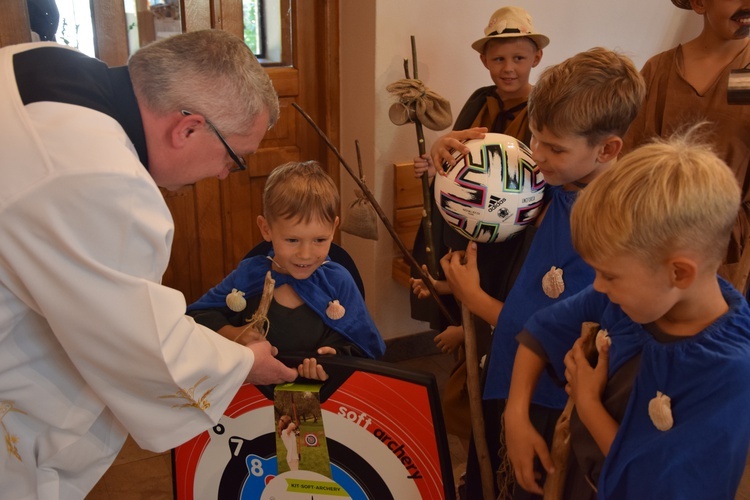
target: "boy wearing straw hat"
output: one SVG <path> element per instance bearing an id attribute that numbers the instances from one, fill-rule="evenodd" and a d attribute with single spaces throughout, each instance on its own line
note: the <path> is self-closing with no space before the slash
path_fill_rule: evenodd
<path id="1" fill-rule="evenodd" d="M 483 36 L 471 44 L 492 79 L 493 85 L 481 87 L 471 94 L 457 117 L 453 129 L 480 138 L 487 132 L 501 133 L 515 137 L 528 145 L 531 136 L 526 105 L 532 86 L 529 81 L 531 70 L 538 65 L 549 40 L 547 36 L 536 32 L 530 14 L 521 7 L 508 6 L 495 10 L 483 31 Z M 413 278 L 412 317 L 431 322 L 432 328 L 442 332 L 434 338 L 437 345 L 443 352 L 452 352 L 459 348 L 459 361 L 444 392 L 444 410 L 448 432 L 457 436 L 467 445 L 471 428 L 468 407 L 468 396 L 465 384 L 466 371 L 461 347 L 464 337 L 463 327 L 446 324 L 435 317 L 433 304 L 420 299 L 428 298 L 429 294 L 419 278 Z M 524 252 L 524 237 L 501 243 L 479 244 L 479 263 L 482 288 L 494 302 L 504 300 L 518 270 L 506 263 L 523 260 L 516 258 Z M 469 241 L 448 226 L 434 207 L 432 226 L 437 255 L 442 256 L 450 250 L 463 250 Z M 489 344 L 491 325 L 477 317 L 476 328 L 480 346 L 480 356 L 485 353 Z M 430 155 L 414 158 L 416 177 L 426 172 L 431 177 L 435 175 L 434 163 Z M 461 145 L 452 132 L 438 138 L 431 150 L 444 149 Z M 421 226 L 414 245 L 416 259 L 423 263 L 427 257 L 419 253 L 424 250 L 424 239 Z M 435 282 L 437 291 L 447 294 L 452 293 L 444 280 Z M 460 317 L 456 303 L 452 299 L 445 302 L 455 308 L 455 317 Z M 419 276 L 415 269 L 412 276 Z"/>
<path id="2" fill-rule="evenodd" d="M 750 235 L 750 177 L 747 172 L 750 165 L 750 105 L 728 104 L 728 81 L 731 71 L 750 66 L 750 0 L 671 0 L 680 9 L 690 10 L 703 17 L 703 29 L 696 38 L 649 58 L 641 71 L 647 83 L 646 100 L 624 139 L 624 154 L 653 137 L 667 137 L 687 124 L 704 120 L 713 123 L 712 142 L 718 154 L 733 170 L 742 190 L 742 204 L 732 235 L 725 262 L 719 272 L 740 289 L 746 288 L 746 271 L 739 269 L 738 263 Z"/>

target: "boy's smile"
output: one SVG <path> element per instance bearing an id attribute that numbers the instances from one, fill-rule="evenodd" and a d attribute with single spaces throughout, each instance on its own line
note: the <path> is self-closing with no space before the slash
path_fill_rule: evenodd
<path id="1" fill-rule="evenodd" d="M 309 278 L 318 267 L 324 263 L 329 252 L 334 233 L 339 221 L 338 216 L 333 224 L 315 219 L 308 222 L 302 220 L 282 219 L 276 219 L 270 222 L 262 216 L 258 216 L 258 225 L 265 240 L 271 242 L 274 250 L 274 270 L 284 274 L 290 275 L 296 279 L 301 280 Z"/>
<path id="2" fill-rule="evenodd" d="M 527 97 L 531 87 L 529 83 L 530 71 L 541 61 L 542 51 L 536 49 L 534 42 L 527 38 L 519 37 L 510 39 L 492 40 L 486 44 L 484 52 L 480 57 L 497 88 L 497 93 L 501 99 L 522 98 Z"/>

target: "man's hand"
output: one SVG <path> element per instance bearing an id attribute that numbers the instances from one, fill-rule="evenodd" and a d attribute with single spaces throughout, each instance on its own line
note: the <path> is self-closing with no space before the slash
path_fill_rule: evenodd
<path id="1" fill-rule="evenodd" d="M 294 381 L 297 377 L 297 371 L 285 365 L 274 357 L 279 351 L 266 340 L 249 342 L 246 346 L 254 352 L 255 359 L 250 371 L 246 379 L 247 382 L 257 385 L 264 385 L 275 384 Z"/>

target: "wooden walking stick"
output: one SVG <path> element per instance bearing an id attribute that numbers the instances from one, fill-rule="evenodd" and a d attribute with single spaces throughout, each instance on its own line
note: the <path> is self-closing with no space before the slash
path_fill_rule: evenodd
<path id="1" fill-rule="evenodd" d="M 491 465 L 488 448 L 486 441 L 484 421 L 482 407 L 482 398 L 480 388 L 480 379 L 475 327 L 473 315 L 466 306 L 462 304 L 462 323 L 465 337 L 464 344 L 466 359 L 466 369 L 467 389 L 469 398 L 472 432 L 479 466 L 483 496 L 484 500 L 494 500 L 494 476 Z"/>
<path id="2" fill-rule="evenodd" d="M 555 468 L 555 472 L 547 475 L 543 489 L 543 500 L 559 500 L 563 499 L 563 494 L 570 456 L 571 445 L 570 440 L 570 419 L 574 405 L 572 398 L 568 398 L 565 408 L 556 423 L 550 455 Z M 586 322 L 582 324 L 581 336 L 584 340 L 583 350 L 592 365 L 597 353 L 596 344 L 596 336 L 599 330 L 599 324 L 594 322 Z"/>
<path id="3" fill-rule="evenodd" d="M 425 170 L 420 177 L 422 190 L 423 203 L 422 224 L 425 241 L 425 248 L 427 259 L 428 270 L 431 275 L 437 277 L 438 275 L 438 262 L 434 240 L 432 222 L 432 205 L 431 200 L 432 194 L 430 188 L 427 172 Z M 415 125 L 419 155 L 420 157 L 426 153 L 426 149 L 423 129 L 421 121 L 416 116 L 412 119 Z M 418 73 L 418 68 L 415 38 L 412 34 L 411 39 L 413 75 L 415 80 L 419 80 Z M 408 61 L 404 59 L 404 65 L 405 77 L 409 79 Z"/>

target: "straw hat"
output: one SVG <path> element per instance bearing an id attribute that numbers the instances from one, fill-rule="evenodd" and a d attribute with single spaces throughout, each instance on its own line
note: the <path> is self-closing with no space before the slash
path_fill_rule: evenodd
<path id="1" fill-rule="evenodd" d="M 692 6 L 691 5 L 690 0 L 672 0 L 672 3 L 676 6 L 682 9 L 691 10 L 692 10 Z"/>
<path id="2" fill-rule="evenodd" d="M 494 12 L 491 17 L 487 26 L 484 30 L 484 37 L 472 43 L 471 47 L 479 53 L 483 53 L 484 46 L 489 40 L 497 38 L 524 37 L 531 38 L 540 50 L 549 45 L 549 37 L 535 32 L 530 14 L 521 7 L 504 7 Z"/>

